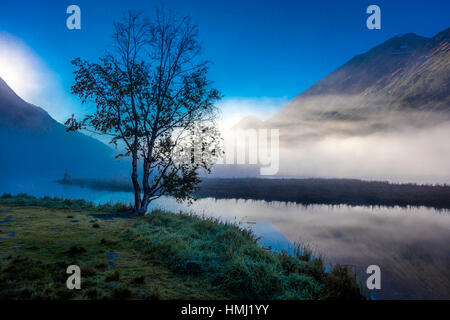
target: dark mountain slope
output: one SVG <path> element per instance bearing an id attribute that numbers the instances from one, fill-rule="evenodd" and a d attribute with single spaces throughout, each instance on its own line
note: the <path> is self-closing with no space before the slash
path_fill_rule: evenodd
<path id="1" fill-rule="evenodd" d="M 361 94 L 369 87 L 375 85 L 381 78 L 392 73 L 408 64 L 410 54 L 425 44 L 429 39 L 411 33 L 404 35 L 392 38 L 365 53 L 356 56 L 338 69 L 319 81 L 306 91 L 297 97 L 294 101 L 305 97 L 317 95 L 342 94 Z"/>
<path id="2" fill-rule="evenodd" d="M 0 78 L 0 170 L 2 177 L 26 177 L 30 176 L 59 177 L 66 171 L 77 176 L 88 176 L 103 177 L 123 174 L 126 168 L 114 159 L 115 152 L 103 143 L 95 139 L 80 133 L 67 133 L 64 126 L 56 121 L 46 112 L 41 108 L 28 103 L 15 94 L 4 81 Z"/>

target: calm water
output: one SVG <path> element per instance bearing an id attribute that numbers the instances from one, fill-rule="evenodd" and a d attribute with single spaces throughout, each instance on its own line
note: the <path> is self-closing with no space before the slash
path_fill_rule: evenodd
<path id="1" fill-rule="evenodd" d="M 374 264 L 381 267 L 381 290 L 374 290 L 370 293 L 376 298 L 389 299 L 427 299 L 431 298 L 450 299 L 450 212 L 418 207 L 405 208 L 332 206 L 319 205 L 305 206 L 292 203 L 245 200 L 230 200 L 202 199 L 190 206 L 178 203 L 170 198 L 161 198 L 152 204 L 152 208 L 159 208 L 175 211 L 189 211 L 201 215 L 213 216 L 228 221 L 233 221 L 253 230 L 260 239 L 261 245 L 270 246 L 273 250 L 290 249 L 294 242 L 306 242 L 315 249 L 316 253 L 322 255 L 328 263 L 337 263 L 353 266 L 364 283 L 367 276 L 365 272 L 367 266 Z M 133 196 L 128 193 L 116 193 L 95 191 L 74 187 L 62 186 L 52 182 L 29 183 L 11 183 L 1 182 L 0 193 L 6 192 L 15 193 L 24 192 L 38 196 L 48 195 L 74 199 L 81 198 L 100 203 L 115 201 L 131 202 Z"/>

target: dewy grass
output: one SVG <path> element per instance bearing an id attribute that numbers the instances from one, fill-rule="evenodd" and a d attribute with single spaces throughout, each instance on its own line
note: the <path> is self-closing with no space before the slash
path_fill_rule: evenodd
<path id="1" fill-rule="evenodd" d="M 151 259 L 158 259 L 177 273 L 192 275 L 204 278 L 231 297 L 241 299 L 337 299 L 341 298 L 356 299 L 362 298 L 359 284 L 348 268 L 336 266 L 327 274 L 321 259 L 311 259 L 310 252 L 305 252 L 306 256 L 298 254 L 305 250 L 296 250 L 297 254 L 293 256 L 286 253 L 277 254 L 269 252 L 260 246 L 252 233 L 235 225 L 221 222 L 211 218 L 201 218 L 192 215 L 172 213 L 156 210 L 136 223 L 135 227 L 127 230 L 127 238 L 133 239 L 144 253 Z"/>
<path id="2" fill-rule="evenodd" d="M 37 206 L 46 208 L 61 209 L 80 209 L 93 210 L 105 212 L 125 212 L 131 210 L 131 206 L 120 202 L 95 205 L 95 203 L 84 200 L 61 199 L 63 198 L 45 196 L 41 198 L 37 198 L 33 196 L 25 194 L 17 194 L 15 197 L 8 193 L 5 193 L 0 196 L 0 204 L 12 206 L 24 206 L 28 207 L 33 206 Z"/>
<path id="3" fill-rule="evenodd" d="M 0 225 L 0 238 L 8 239 L 0 242 L 0 298 L 7 299 L 364 299 L 359 283 L 350 268 L 336 266 L 327 274 L 322 260 L 313 258 L 309 252 L 300 247 L 294 255 L 270 252 L 259 245 L 251 232 L 236 225 L 222 222 L 215 219 L 180 213 L 178 214 L 156 210 L 144 217 L 114 216 L 115 212 L 126 211 L 128 206 L 120 204 L 110 204 L 98 206 L 83 200 L 68 200 L 46 197 L 39 199 L 25 195 L 2 195 L 0 199 L 0 215 L 8 217 L 8 222 Z M 66 267 L 72 264 L 81 266 L 82 290 L 67 290 L 65 282 L 67 278 Z"/>

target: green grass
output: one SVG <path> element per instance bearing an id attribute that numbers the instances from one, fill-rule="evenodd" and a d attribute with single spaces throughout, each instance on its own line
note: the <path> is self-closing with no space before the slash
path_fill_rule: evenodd
<path id="1" fill-rule="evenodd" d="M 109 220 L 111 213 L 126 211 L 130 208 L 122 204 L 109 204 L 100 206 L 81 200 L 67 200 L 46 197 L 39 199 L 25 195 L 3 195 L 0 199 L 0 221 L 8 221 L 0 224 L 0 250 L 0 299 L 364 299 L 359 283 L 352 271 L 345 267 L 335 266 L 327 273 L 321 258 L 313 259 L 308 251 L 298 249 L 294 255 L 272 253 L 261 247 L 252 233 L 233 224 L 224 223 L 213 219 L 181 213 L 177 214 L 157 210 L 144 217 L 130 217 L 122 215 Z M 81 290 L 67 290 L 66 285 L 66 268 L 72 264 L 80 265 L 82 278 Z"/>

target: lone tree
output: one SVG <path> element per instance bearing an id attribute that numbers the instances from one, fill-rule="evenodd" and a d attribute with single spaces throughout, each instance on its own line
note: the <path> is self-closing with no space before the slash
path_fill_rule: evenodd
<path id="1" fill-rule="evenodd" d="M 217 112 L 215 104 L 220 98 L 219 92 L 213 88 L 207 77 L 209 63 L 201 58 L 201 46 L 198 40 L 198 30 L 187 17 L 179 19 L 176 15 L 156 10 L 155 22 L 150 22 L 137 12 L 129 12 L 124 15 L 123 21 L 114 24 L 113 44 L 110 49 L 96 64 L 76 58 L 72 63 L 76 68 L 72 93 L 76 95 L 85 103 L 94 103 L 96 111 L 80 120 L 75 120 L 74 115 L 65 122 L 68 131 L 85 130 L 110 137 L 110 142 L 118 148 L 125 151 L 116 157 L 131 157 L 132 172 L 131 178 L 134 189 L 134 215 L 144 215 L 150 202 L 164 195 L 170 195 L 179 200 L 185 199 L 192 200 L 192 194 L 200 180 L 199 175 L 200 170 L 210 171 L 211 166 L 220 154 L 220 136 L 215 123 Z"/>

